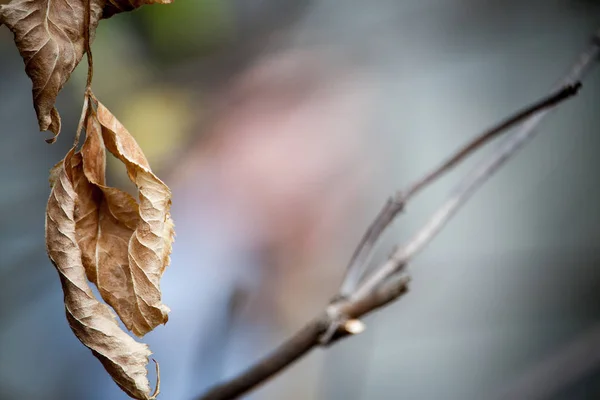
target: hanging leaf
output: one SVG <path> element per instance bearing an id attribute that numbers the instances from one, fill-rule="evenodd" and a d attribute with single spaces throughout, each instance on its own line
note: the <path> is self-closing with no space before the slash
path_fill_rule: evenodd
<path id="1" fill-rule="evenodd" d="M 55 106 L 57 96 L 84 55 L 84 30 L 85 0 L 13 0 L 8 4 L 0 6 L 0 25 L 4 24 L 13 32 L 16 45 L 25 63 L 26 72 L 33 84 L 33 102 L 41 132 L 49 130 L 55 135 L 47 142 L 54 143 L 61 129 L 61 118 Z M 90 42 L 94 37 L 96 28 L 101 18 L 107 18 L 119 12 L 132 10 L 145 4 L 161 3 L 166 4 L 173 0 L 90 0 Z"/>
<path id="2" fill-rule="evenodd" d="M 80 155 L 74 153 L 74 147 L 67 154 L 62 163 L 53 168 L 51 175 L 51 192 L 46 211 L 46 245 L 49 256 L 59 274 L 63 290 L 67 319 L 72 330 L 79 340 L 98 358 L 117 385 L 130 396 L 137 399 L 154 399 L 158 393 L 158 384 L 155 392 L 151 396 L 146 367 L 151 353 L 146 345 L 137 342 L 119 328 L 116 319 L 108 307 L 95 298 L 87 282 L 84 268 L 81 259 L 81 252 L 77 244 L 76 235 L 75 209 L 78 198 L 74 188 L 74 176 L 80 175 L 82 166 Z"/>
<path id="3" fill-rule="evenodd" d="M 82 175 L 75 178 L 76 190 L 80 196 L 79 209 L 76 214 L 78 242 L 82 250 L 82 259 L 88 278 L 96 284 L 102 297 L 117 313 L 127 328 L 138 336 L 142 336 L 167 320 L 161 313 L 158 319 L 146 310 L 148 299 L 141 293 L 146 293 L 147 283 L 142 282 L 141 286 L 134 285 L 134 277 L 130 266 L 129 245 L 140 221 L 138 205 L 130 195 L 117 189 L 105 186 L 105 172 L 106 158 L 101 126 L 95 115 L 89 115 L 87 119 L 86 140 L 81 151 L 83 162 Z M 138 268 L 137 264 L 133 263 L 133 268 Z M 160 303 L 160 292 L 157 297 Z"/>
<path id="4" fill-rule="evenodd" d="M 131 11 L 144 5 L 157 4 L 169 4 L 173 2 L 173 0 L 107 0 L 106 5 L 104 9 L 103 18 L 108 18 L 115 14 L 122 12 Z"/>
<path id="5" fill-rule="evenodd" d="M 170 261 L 169 257 L 174 239 L 174 227 L 170 216 L 171 192 L 163 182 L 153 174 L 145 157 L 135 140 L 125 128 L 101 103 L 97 102 L 97 118 L 101 126 L 103 143 L 111 153 L 125 164 L 128 175 L 139 191 L 139 219 L 128 245 L 128 258 L 135 299 L 134 307 L 131 311 L 132 332 L 141 337 L 159 325 L 167 322 L 169 309 L 161 301 L 160 280 Z M 134 220 L 129 220 L 129 228 Z M 84 153 L 84 165 L 87 157 Z M 113 202 L 108 200 L 109 206 Z"/>
<path id="6" fill-rule="evenodd" d="M 41 131 L 50 130 L 55 135 L 49 142 L 55 141 L 61 129 L 61 120 L 58 112 L 54 106 L 58 94 L 83 56 L 84 50 L 84 0 L 13 0 L 9 4 L 0 6 L 0 25 L 5 24 L 13 32 L 17 47 L 25 63 L 26 72 L 33 84 L 33 101 Z M 101 15 L 103 0 L 91 0 L 91 19 L 90 23 L 91 41 Z"/>
<path id="7" fill-rule="evenodd" d="M 79 199 L 75 212 L 77 241 L 82 253 L 82 260 L 88 279 L 97 286 L 102 297 L 117 313 L 129 331 L 132 330 L 136 321 L 151 330 L 140 314 L 129 265 L 128 246 L 139 219 L 137 203 L 130 195 L 115 188 L 105 186 L 105 151 L 99 123 L 91 114 L 87 119 L 86 140 L 79 155 L 83 166 L 74 170 L 74 185 Z"/>

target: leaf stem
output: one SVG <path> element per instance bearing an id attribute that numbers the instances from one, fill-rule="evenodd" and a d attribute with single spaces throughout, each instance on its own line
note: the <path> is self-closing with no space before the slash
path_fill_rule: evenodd
<path id="1" fill-rule="evenodd" d="M 88 96 L 87 92 L 91 89 L 91 85 L 93 77 L 93 58 L 91 49 L 90 38 L 91 16 L 91 0 L 86 0 L 85 4 L 84 27 L 84 41 L 85 51 L 87 55 L 88 67 L 87 79 L 86 86 L 86 97 Z"/>

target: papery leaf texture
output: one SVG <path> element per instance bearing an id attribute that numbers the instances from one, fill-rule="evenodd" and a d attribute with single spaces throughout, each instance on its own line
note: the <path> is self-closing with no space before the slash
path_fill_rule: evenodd
<path id="1" fill-rule="evenodd" d="M 61 130 L 61 118 L 55 106 L 57 96 L 84 55 L 84 26 L 85 0 L 13 0 L 9 4 L 0 6 L 0 25 L 5 24 L 13 33 L 17 47 L 25 63 L 25 69 L 33 84 L 33 100 L 38 119 L 40 131 L 50 130 L 54 135 L 54 141 Z M 102 13 L 104 0 L 91 0 L 91 16 L 90 25 L 91 39 Z"/>
<path id="2" fill-rule="evenodd" d="M 55 135 L 47 142 L 54 142 L 61 130 L 61 118 L 55 106 L 57 96 L 82 58 L 85 51 L 84 19 L 86 1 L 90 1 L 90 42 L 94 38 L 96 28 L 101 18 L 107 18 L 119 12 L 130 11 L 143 5 L 156 3 L 167 4 L 173 0 L 13 0 L 8 4 L 0 5 L 0 25 L 4 24 L 13 32 L 15 43 L 25 63 L 25 69 L 33 84 L 33 102 L 41 132 L 49 130 Z"/>
<path id="3" fill-rule="evenodd" d="M 133 284 L 128 251 L 129 243 L 139 221 L 138 206 L 134 198 L 125 192 L 105 185 L 106 155 L 100 125 L 94 115 L 89 115 L 87 119 L 86 140 L 79 155 L 83 166 L 74 170 L 74 186 L 79 199 L 75 213 L 77 241 L 82 253 L 82 262 L 89 280 L 96 285 L 102 297 L 116 312 L 129 331 L 139 325 L 148 327 L 137 303 L 138 299 Z"/>
<path id="4" fill-rule="evenodd" d="M 67 154 L 62 163 L 53 168 L 51 176 L 51 191 L 46 212 L 46 245 L 48 254 L 59 275 L 64 294 L 64 301 L 68 323 L 76 336 L 98 358 L 117 385 L 130 396 L 136 399 L 154 399 L 158 392 L 158 385 L 155 393 L 151 394 L 146 368 L 151 353 L 147 345 L 137 342 L 120 328 L 114 315 L 107 305 L 98 301 L 89 287 L 82 261 L 82 254 L 77 242 L 75 214 L 76 205 L 79 201 L 74 182 L 75 176 L 81 176 L 83 166 L 80 153 L 74 154 L 74 147 Z"/>
<path id="5" fill-rule="evenodd" d="M 154 175 L 141 149 L 133 137 L 107 108 L 97 101 L 97 118 L 101 126 L 102 138 L 107 150 L 125 164 L 129 177 L 138 189 L 139 203 L 139 218 L 128 245 L 129 270 L 136 300 L 132 312 L 132 333 L 141 337 L 158 325 L 167 323 L 169 308 L 161 303 L 160 280 L 170 261 L 170 255 L 174 238 L 174 225 L 170 215 L 171 192 L 167 185 Z M 128 219 L 126 224 L 131 230 L 134 219 Z M 120 209 L 111 213 L 119 220 L 118 212 L 124 212 Z M 108 204 L 114 204 L 109 198 Z M 84 166 L 86 157 L 84 153 Z"/>

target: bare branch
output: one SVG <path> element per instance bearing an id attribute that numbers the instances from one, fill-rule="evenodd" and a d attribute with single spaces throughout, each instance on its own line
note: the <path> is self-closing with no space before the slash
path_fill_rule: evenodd
<path id="1" fill-rule="evenodd" d="M 580 87 L 580 82 L 572 85 L 568 85 L 533 104 L 519 111 L 497 125 L 480 134 L 454 153 L 451 157 L 413 184 L 407 190 L 398 192 L 395 196 L 389 199 L 365 233 L 352 256 L 347 268 L 346 275 L 339 292 L 344 296 L 349 296 L 356 288 L 376 243 L 395 218 L 405 207 L 408 201 L 425 188 L 436 181 L 490 141 L 537 113 L 550 108 L 576 94 Z"/>
<path id="2" fill-rule="evenodd" d="M 205 400 L 210 400 L 233 399 L 256 387 L 270 378 L 297 360 L 313 348 L 318 342 L 319 338 L 326 330 L 329 324 L 328 315 L 324 314 L 310 322 L 290 339 L 278 347 L 274 351 L 245 372 L 229 381 L 216 386 L 203 395 L 198 399 Z"/>
<path id="3" fill-rule="evenodd" d="M 360 298 L 369 292 L 387 278 L 403 268 L 406 263 L 428 244 L 450 219 L 491 176 L 537 134 L 536 129 L 551 110 L 547 108 L 528 118 L 523 124 L 522 128 L 507 138 L 506 142 L 487 159 L 474 168 L 468 176 L 462 180 L 439 209 L 433 215 L 422 229 L 404 246 L 397 249 L 383 266 L 377 270 L 353 293 L 352 298 Z M 582 53 L 565 78 L 559 83 L 558 87 L 577 86 L 577 82 L 583 78 L 600 58 L 600 47 L 595 38 L 592 45 L 586 52 Z"/>
<path id="4" fill-rule="evenodd" d="M 578 88 L 577 82 L 582 79 L 600 57 L 600 29 L 590 48 L 584 52 L 558 87 L 565 87 L 565 93 L 559 92 L 543 101 L 524 110 L 493 129 L 481 135 L 458 152 L 446 162 L 412 186 L 406 193 L 410 197 L 446 172 L 494 136 L 517 123 L 522 122 L 522 128 L 507 139 L 505 143 L 488 159 L 475 168 L 456 188 L 420 231 L 404 246 L 398 248 L 386 262 L 372 274 L 352 293 L 346 296 L 338 294 L 324 313 L 315 318 L 290 339 L 282 344 L 270 354 L 236 377 L 213 388 L 197 399 L 202 400 L 222 400 L 236 398 L 263 383 L 319 345 L 327 345 L 352 334 L 346 327 L 347 322 L 361 317 L 394 301 L 407 291 L 408 278 L 404 271 L 409 260 L 428 243 L 432 240 L 454 214 L 466 203 L 473 193 L 524 145 L 534 136 L 536 128 L 554 105 L 572 95 Z M 365 251 L 369 252 L 370 248 L 401 209 L 408 197 L 396 197 L 387 204 L 366 233 L 352 259 L 360 260 Z M 328 334 L 333 326 L 333 334 Z"/>
<path id="5" fill-rule="evenodd" d="M 325 312 L 311 321 L 291 338 L 282 344 L 269 355 L 241 374 L 229 381 L 213 387 L 198 400 L 220 400 L 236 398 L 265 382 L 279 372 L 299 359 L 315 347 L 321 344 L 321 336 L 325 334 L 332 322 L 330 313 Z M 346 302 L 336 303 L 340 314 L 345 317 L 340 323 L 338 328 L 327 344 L 330 344 L 342 338 L 353 335 L 344 328 L 344 322 L 362 317 L 374 310 L 384 306 L 396 299 L 407 291 L 408 277 L 392 280 L 359 301 L 352 303 Z"/>

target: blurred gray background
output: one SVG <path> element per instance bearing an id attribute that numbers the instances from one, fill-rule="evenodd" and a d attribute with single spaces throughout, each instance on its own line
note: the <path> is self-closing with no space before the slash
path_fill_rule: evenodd
<path id="1" fill-rule="evenodd" d="M 177 1 L 169 6 L 152 6 L 102 22 L 94 46 L 96 95 L 123 121 L 143 147 L 156 172 L 174 187 L 173 212 L 178 234 L 171 264 L 163 280 L 164 301 L 173 310 L 168 324 L 145 337 L 162 367 L 162 399 L 191 399 L 215 383 L 245 368 L 319 312 L 334 292 L 357 240 L 388 196 L 430 169 L 473 135 L 543 95 L 568 68 L 600 25 L 600 2 L 589 0 L 468 1 L 315 0 Z M 596 68 L 577 97 L 565 104 L 543 124 L 541 135 L 485 186 L 411 266 L 412 280 L 409 294 L 393 305 L 366 319 L 367 331 L 324 351 L 318 350 L 251 395 L 259 399 L 600 399 L 600 192 L 598 184 L 600 136 L 600 70 Z M 59 280 L 44 251 L 44 210 L 49 192 L 47 172 L 69 149 L 80 109 L 85 77 L 84 61 L 58 99 L 64 129 L 56 145 L 47 145 L 38 129 L 31 101 L 31 87 L 9 31 L 0 26 L 0 380 L 0 400 L 126 399 L 89 351 L 76 340 L 66 323 Z M 414 201 L 382 241 L 376 262 L 388 254 L 392 245 L 410 237 L 479 155 Z M 109 172 L 113 185 L 125 185 L 122 167 L 111 161 Z"/>

